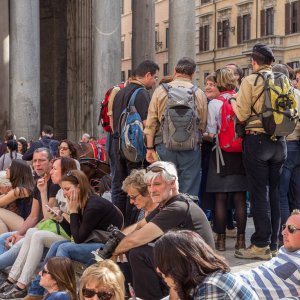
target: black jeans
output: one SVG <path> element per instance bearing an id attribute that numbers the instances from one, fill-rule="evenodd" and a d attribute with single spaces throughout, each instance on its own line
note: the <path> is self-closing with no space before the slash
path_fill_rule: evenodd
<path id="1" fill-rule="evenodd" d="M 157 300 L 161 299 L 168 294 L 168 289 L 161 278 L 158 275 L 155 269 L 154 264 L 153 251 L 153 247 L 148 245 L 144 245 L 133 249 L 129 251 L 128 259 L 132 270 L 133 283 L 133 287 L 135 291 L 137 297 L 146 300 Z"/>
<path id="2" fill-rule="evenodd" d="M 278 235 L 280 228 L 280 201 L 278 188 L 280 176 L 287 153 L 285 138 L 280 138 L 276 141 L 272 141 L 268 135 L 264 134 L 258 134 L 256 135 L 246 135 L 244 142 L 244 146 L 243 157 L 249 189 L 251 196 L 251 205 L 253 213 L 253 218 L 255 231 L 251 238 L 251 243 L 258 247 L 264 247 L 270 245 L 271 250 L 276 250 L 278 241 Z"/>
<path id="3" fill-rule="evenodd" d="M 139 169 L 142 167 L 142 163 L 137 163 L 131 162 L 126 159 L 122 155 L 119 150 L 119 139 L 112 137 L 111 141 L 110 150 L 111 167 L 112 183 L 112 200 L 113 204 L 119 208 L 123 214 L 125 219 L 125 226 L 130 225 L 132 207 L 126 193 L 122 189 L 122 184 L 125 179 L 130 173 L 134 169 Z"/>

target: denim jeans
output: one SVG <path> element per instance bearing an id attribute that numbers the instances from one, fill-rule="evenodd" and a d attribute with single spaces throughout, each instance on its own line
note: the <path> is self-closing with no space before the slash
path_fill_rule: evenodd
<path id="1" fill-rule="evenodd" d="M 279 190 L 280 194 L 281 223 L 285 224 L 289 216 L 293 209 L 300 209 L 300 141 L 288 141 L 287 144 L 287 158 L 284 164 L 282 173 L 280 177 Z"/>
<path id="2" fill-rule="evenodd" d="M 253 213 L 253 218 L 255 231 L 251 238 L 251 243 L 259 247 L 264 247 L 270 245 L 271 250 L 276 250 L 278 241 L 278 235 L 280 227 L 280 216 L 279 181 L 285 159 L 287 154 L 285 138 L 280 138 L 276 141 L 272 141 L 268 135 L 264 134 L 259 134 L 255 135 L 246 135 L 244 142 L 244 149 L 243 153 L 244 163 L 249 189 L 251 196 L 251 205 Z"/>
<path id="3" fill-rule="evenodd" d="M 162 161 L 169 161 L 175 164 L 178 173 L 179 189 L 181 193 L 186 193 L 193 196 L 197 199 L 199 194 L 201 179 L 201 153 L 200 149 L 195 151 L 194 150 L 188 151 L 172 151 L 167 149 L 163 144 L 156 145 L 156 150 Z"/>
<path id="4" fill-rule="evenodd" d="M 126 159 L 122 155 L 119 150 L 119 139 L 113 137 L 111 141 L 111 147 L 110 152 L 111 160 L 115 162 L 111 165 L 112 185 L 111 194 L 112 192 L 112 200 L 113 204 L 117 206 L 120 209 L 124 216 L 125 222 L 125 226 L 130 225 L 129 220 L 131 219 L 131 215 L 132 207 L 126 193 L 122 189 L 122 184 L 124 180 L 130 173 L 134 169 L 139 169 L 143 166 L 141 162 L 137 163 L 131 162 Z"/>
<path id="5" fill-rule="evenodd" d="M 5 243 L 6 239 L 12 235 L 17 232 L 9 232 L 2 234 L 0 237 L 0 270 L 6 269 L 5 268 L 13 265 L 18 255 L 22 245 L 23 241 L 23 239 L 20 240 L 16 243 L 9 249 L 6 248 Z"/>
<path id="6" fill-rule="evenodd" d="M 59 256 L 67 257 L 73 260 L 78 261 L 84 264 L 88 265 L 92 264 L 94 256 L 90 253 L 104 246 L 100 243 L 86 243 L 78 244 L 71 242 L 63 240 L 64 241 L 59 241 L 54 243 L 49 250 L 44 261 L 42 266 L 44 266 L 50 257 Z M 40 280 L 40 276 L 38 274 L 34 280 L 33 280 L 29 289 L 28 294 L 33 295 L 43 295 L 45 290 L 39 284 Z"/>

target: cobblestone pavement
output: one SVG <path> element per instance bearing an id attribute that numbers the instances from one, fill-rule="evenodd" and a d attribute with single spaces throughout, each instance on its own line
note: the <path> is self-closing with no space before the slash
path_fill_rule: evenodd
<path id="1" fill-rule="evenodd" d="M 224 252 L 218 252 L 218 253 L 226 258 L 233 272 L 236 272 L 253 268 L 263 263 L 265 261 L 259 260 L 255 260 L 243 259 L 235 258 L 234 255 L 235 238 L 227 238 L 226 241 L 226 251 Z M 248 247 L 250 244 L 250 238 L 252 234 L 254 231 L 253 219 L 248 217 L 247 221 L 246 236 L 246 246 Z"/>

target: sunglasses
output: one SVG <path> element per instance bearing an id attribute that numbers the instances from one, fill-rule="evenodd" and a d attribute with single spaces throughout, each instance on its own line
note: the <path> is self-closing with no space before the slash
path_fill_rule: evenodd
<path id="1" fill-rule="evenodd" d="M 50 274 L 50 275 L 52 274 L 48 271 L 44 269 L 46 268 L 43 268 L 41 272 L 42 276 L 44 276 L 46 274 Z"/>
<path id="2" fill-rule="evenodd" d="M 172 177 L 177 177 L 174 175 L 169 173 L 164 167 L 158 166 L 148 166 L 146 169 L 146 171 L 147 173 L 151 171 L 151 172 L 158 173 L 162 173 L 160 172 L 165 171 L 168 175 Z"/>
<path id="3" fill-rule="evenodd" d="M 60 146 L 57 148 L 60 150 L 65 150 L 65 151 L 70 149 L 68 147 L 64 147 Z"/>
<path id="4" fill-rule="evenodd" d="M 109 300 L 113 297 L 114 293 L 112 292 L 101 291 L 97 292 L 96 291 L 91 289 L 83 288 L 82 291 L 83 296 L 87 298 L 91 298 L 97 295 L 97 297 L 101 300 Z"/>
<path id="5" fill-rule="evenodd" d="M 293 225 L 288 225 L 284 224 L 283 226 L 282 224 L 282 230 L 285 230 L 287 227 L 288 232 L 292 234 L 296 233 L 296 231 L 300 230 L 300 228 L 297 228 Z"/>

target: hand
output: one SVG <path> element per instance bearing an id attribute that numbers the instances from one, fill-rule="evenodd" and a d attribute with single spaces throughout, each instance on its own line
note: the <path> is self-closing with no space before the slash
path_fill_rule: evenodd
<path id="1" fill-rule="evenodd" d="M 70 213 L 78 213 L 79 207 L 79 196 L 78 194 L 74 189 L 71 193 L 71 195 L 69 199 L 68 200 L 69 209 Z"/>
<path id="2" fill-rule="evenodd" d="M 38 179 L 37 182 L 37 188 L 39 189 L 40 193 L 44 193 L 47 192 L 47 180 L 46 182 L 45 176 L 43 177 Z"/>
<path id="3" fill-rule="evenodd" d="M 153 163 L 158 160 L 157 159 L 156 153 L 154 149 L 147 149 L 146 155 L 146 159 L 149 163 Z"/>
<path id="4" fill-rule="evenodd" d="M 50 218 L 58 222 L 61 222 L 63 219 L 62 213 L 58 207 L 54 207 L 51 209 L 47 208 L 47 210 L 49 213 L 50 214 Z"/>
<path id="5" fill-rule="evenodd" d="M 6 239 L 5 245 L 7 249 L 9 249 L 16 243 L 21 239 L 23 238 L 23 236 L 17 233 L 16 233 L 12 235 Z"/>

